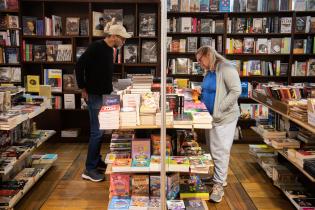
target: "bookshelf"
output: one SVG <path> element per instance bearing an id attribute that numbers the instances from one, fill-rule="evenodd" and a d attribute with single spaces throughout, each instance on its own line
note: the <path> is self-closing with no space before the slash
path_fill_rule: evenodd
<path id="1" fill-rule="evenodd" d="M 128 1 L 122 0 L 114 2 L 109 0 L 102 1 L 78 0 L 71 1 L 61 0 L 52 1 L 48 0 L 41 1 L 33 0 L 21 0 L 21 5 L 19 15 L 21 22 L 21 41 L 31 45 L 47 45 L 46 41 L 59 41 L 63 44 L 70 44 L 72 52 L 71 60 L 67 61 L 46 61 L 48 60 L 35 61 L 31 59 L 22 61 L 23 77 L 27 75 L 39 75 L 39 80 L 40 84 L 44 84 L 44 69 L 62 69 L 62 75 L 69 74 L 73 74 L 77 59 L 77 47 L 88 47 L 91 42 L 98 40 L 103 39 L 104 35 L 94 33 L 93 26 L 97 25 L 93 18 L 94 12 L 104 13 L 104 10 L 115 10 L 122 9 L 123 13 L 122 18 L 131 17 L 135 20 L 131 25 L 132 37 L 126 41 L 125 46 L 131 44 L 137 46 L 137 58 L 135 63 L 124 63 L 124 48 L 123 46 L 115 61 L 113 75 L 114 79 L 125 78 L 127 74 L 134 73 L 152 73 L 156 76 L 160 75 L 160 25 L 160 4 L 158 0 L 148 1 L 142 1 L 138 0 Z M 62 92 L 52 93 L 52 97 L 58 97 L 61 102 L 61 108 L 46 111 L 43 115 L 37 119 L 41 127 L 46 128 L 54 128 L 58 134 L 64 129 L 78 126 L 82 131 L 82 136 L 88 139 L 89 127 L 88 111 L 81 108 L 81 93 L 64 90 Z M 88 25 L 88 34 L 82 34 L 79 30 L 79 34 L 69 35 L 66 28 L 66 23 L 68 17 L 77 17 L 81 20 L 87 19 Z M 148 36 L 142 33 L 140 29 L 141 18 L 143 14 L 154 14 L 155 31 L 155 35 Z M 45 27 L 45 17 L 52 18 L 53 15 L 61 17 L 61 21 L 63 29 L 60 35 L 49 34 L 47 35 L 46 31 L 48 27 Z M 27 17 L 32 17 L 43 21 L 43 32 L 32 35 L 24 33 L 26 24 L 23 25 L 23 18 L 25 24 Z M 156 53 L 157 57 L 156 62 L 143 62 L 141 55 L 144 54 L 142 46 L 144 42 L 151 42 L 156 43 Z M 75 94 L 75 112 L 71 109 L 65 109 L 63 102 L 63 94 Z M 23 55 L 25 48 L 21 48 L 21 54 Z M 73 123 L 73 121 L 81 121 L 81 123 Z M 49 118 L 55 120 L 43 120 Z M 26 85 L 25 80 L 23 85 Z"/>

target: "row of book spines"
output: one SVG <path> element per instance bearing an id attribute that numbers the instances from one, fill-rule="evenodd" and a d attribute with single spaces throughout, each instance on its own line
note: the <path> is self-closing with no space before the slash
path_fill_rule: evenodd
<path id="1" fill-rule="evenodd" d="M 167 31 L 170 32 L 181 32 L 198 33 L 202 32 L 209 33 L 223 33 L 224 29 L 224 20 L 201 19 L 200 19 L 192 17 L 180 17 L 182 18 L 177 18 L 167 19 Z"/>
<path id="2" fill-rule="evenodd" d="M 277 11 L 288 11 L 293 10 L 304 11 L 308 9 L 314 9 L 310 8 L 311 4 L 305 1 L 303 3 L 292 4 L 292 2 L 285 0 L 277 0 L 279 1 L 271 0 L 247 1 L 242 0 L 234 1 L 230 0 L 224 1 L 214 1 L 192 0 L 179 0 L 171 1 L 169 0 L 167 6 L 167 11 L 170 12 L 215 12 L 219 11 L 224 12 L 254 12 Z"/>
<path id="3" fill-rule="evenodd" d="M 174 39 L 171 37 L 167 37 L 168 41 L 167 46 L 167 51 L 170 52 L 184 52 L 182 53 L 188 52 L 192 52 L 192 53 L 197 51 L 198 41 L 198 37 L 188 37 L 185 39 Z M 216 49 L 218 48 L 219 48 L 219 46 L 216 48 L 216 41 L 214 38 L 208 37 L 200 37 L 200 46 L 207 45 L 209 45 Z M 219 45 L 222 46 L 222 36 L 218 36 L 217 39 L 218 46 Z M 217 50 L 220 51 L 219 49 Z"/>
<path id="4" fill-rule="evenodd" d="M 271 76 L 287 76 L 288 70 L 288 63 L 283 63 L 282 64 L 280 60 L 276 60 L 273 62 L 269 62 L 257 60 L 251 60 L 247 61 L 243 61 L 243 68 L 239 70 L 240 76 L 249 76 L 253 75 L 266 76 L 270 75 Z"/>
<path id="5" fill-rule="evenodd" d="M 0 38 L 2 35 L 2 39 L 0 39 L 0 46 L 19 46 L 20 44 L 20 40 L 19 31 L 17 30 L 11 31 L 13 30 L 8 30 L 4 32 L 0 32 Z"/>
<path id="6" fill-rule="evenodd" d="M 268 54 L 288 54 L 290 53 L 291 45 L 291 39 L 290 37 L 287 37 L 283 38 L 275 38 L 267 39 L 263 38 L 255 40 L 254 38 L 235 39 L 229 38 L 226 39 L 226 51 L 225 49 L 226 54 L 250 53 L 254 53 L 259 54 L 259 53 Z"/>
<path id="7" fill-rule="evenodd" d="M 315 76 L 315 59 L 310 59 L 307 61 L 302 61 L 304 62 L 299 61 L 295 61 L 292 65 L 291 76 Z"/>
<path id="8" fill-rule="evenodd" d="M 0 46 L 0 64 L 19 64 L 20 62 L 20 58 L 19 49 L 17 48 L 1 48 Z"/>

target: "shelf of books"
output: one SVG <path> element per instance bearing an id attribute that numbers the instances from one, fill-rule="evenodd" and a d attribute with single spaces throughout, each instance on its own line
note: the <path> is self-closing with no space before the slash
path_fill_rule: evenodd
<path id="1" fill-rule="evenodd" d="M 12 209 L 27 193 L 39 180 L 40 178 L 44 176 L 49 169 L 53 166 L 53 164 L 57 159 L 57 154 L 46 154 L 42 155 L 33 155 L 31 158 L 31 164 L 27 167 L 23 169 L 11 180 L 5 181 L 0 183 L 1 189 L 9 191 L 7 196 L 1 196 L 1 200 L 0 203 L 3 209 Z"/>
<path id="2" fill-rule="evenodd" d="M 308 183 L 315 183 L 314 159 L 315 161 L 314 148 L 315 143 L 314 138 L 315 131 L 314 114 L 314 94 L 312 93 L 313 87 L 305 85 L 297 85 L 286 86 L 282 84 L 258 84 L 252 95 L 253 100 L 268 107 L 274 113 L 265 120 L 260 120 L 256 127 L 251 128 L 256 132 L 264 139 L 265 145 L 250 145 L 250 153 L 254 155 L 259 163 L 266 172 L 268 176 L 272 178 L 274 185 L 280 189 L 298 209 L 306 202 L 315 198 L 313 190 L 305 184 L 305 180 Z M 306 207 L 314 207 L 314 203 L 308 203 Z M 273 122 L 271 125 L 270 120 Z"/>

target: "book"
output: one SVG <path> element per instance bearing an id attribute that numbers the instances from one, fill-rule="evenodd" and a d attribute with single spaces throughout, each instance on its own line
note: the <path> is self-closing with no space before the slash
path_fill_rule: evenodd
<path id="1" fill-rule="evenodd" d="M 57 47 L 57 54 L 56 61 L 72 61 L 72 45 L 70 44 L 59 44 Z"/>
<path id="2" fill-rule="evenodd" d="M 52 35 L 54 36 L 58 36 L 62 35 L 62 30 L 63 32 L 62 25 L 62 18 L 60 16 L 52 15 Z"/>
<path id="3" fill-rule="evenodd" d="M 140 13 L 139 16 L 140 20 L 139 27 L 139 36 L 142 37 L 152 37 L 156 36 L 156 14 L 154 13 Z"/>
<path id="4" fill-rule="evenodd" d="M 160 197 L 160 189 L 161 183 L 160 176 L 150 176 L 150 196 L 159 197 Z"/>
<path id="5" fill-rule="evenodd" d="M 127 172 L 131 170 L 131 164 L 132 160 L 129 158 L 121 158 L 115 157 L 115 159 L 112 164 L 112 171 L 115 172 Z"/>
<path id="6" fill-rule="evenodd" d="M 80 18 L 79 23 L 79 35 L 82 36 L 88 36 L 89 34 L 89 19 L 87 18 Z"/>
<path id="7" fill-rule="evenodd" d="M 131 201 L 129 197 L 123 197 L 114 196 L 111 200 L 108 207 L 108 210 L 129 210 L 130 202 Z"/>
<path id="8" fill-rule="evenodd" d="M 244 46 L 243 53 L 250 53 L 250 54 L 254 53 L 254 42 L 255 44 L 254 38 L 244 38 Z"/>
<path id="9" fill-rule="evenodd" d="M 187 37 L 187 52 L 195 52 L 197 51 L 197 47 L 198 39 L 197 37 Z"/>
<path id="10" fill-rule="evenodd" d="M 154 41 L 152 41 L 146 40 L 142 42 L 141 49 L 141 63 L 156 63 L 157 61 L 157 43 Z"/>
<path id="11" fill-rule="evenodd" d="M 282 16 L 281 21 L 280 33 L 291 33 L 292 23 L 292 18 L 290 17 L 283 17 Z"/>
<path id="12" fill-rule="evenodd" d="M 67 109 L 75 109 L 75 94 L 64 94 L 64 108 Z"/>
<path id="13" fill-rule="evenodd" d="M 104 9 L 103 14 L 104 26 L 103 30 L 106 31 L 108 31 L 110 27 L 110 26 L 118 24 L 119 25 L 123 25 L 123 9 Z"/>
<path id="14" fill-rule="evenodd" d="M 149 197 L 145 196 L 132 196 L 131 198 L 130 207 L 129 205 L 129 210 L 146 210 L 148 209 L 149 201 Z"/>
<path id="15" fill-rule="evenodd" d="M 204 210 L 208 209 L 207 205 L 204 200 L 198 199 L 187 199 L 185 200 L 184 201 L 184 202 L 186 210 Z"/>
<path id="16" fill-rule="evenodd" d="M 29 92 L 39 92 L 39 86 L 40 88 L 39 80 L 39 76 L 37 75 L 27 75 L 26 78 L 26 91 Z"/>
<path id="17" fill-rule="evenodd" d="M 93 20 L 93 36 L 103 36 L 104 34 L 104 26 L 105 22 L 104 19 L 103 14 L 102 12 L 98 12 L 94 11 L 92 12 Z"/>
<path id="18" fill-rule="evenodd" d="M 183 200 L 167 200 L 167 206 L 168 210 L 185 210 L 185 205 Z"/>
<path id="19" fill-rule="evenodd" d="M 44 45 L 33 45 L 34 48 L 33 49 L 34 58 L 32 59 L 35 61 L 46 61 L 46 46 Z"/>
<path id="20" fill-rule="evenodd" d="M 62 92 L 62 70 L 60 69 L 44 69 L 44 84 L 47 85 L 51 85 L 52 88 L 52 92 Z"/>
<path id="21" fill-rule="evenodd" d="M 78 17 L 67 17 L 66 20 L 66 35 L 79 35 L 80 18 Z"/>
<path id="22" fill-rule="evenodd" d="M 65 91 L 69 91 L 78 90 L 78 87 L 75 79 L 75 75 L 73 74 L 64 74 L 63 77 L 63 90 Z"/>
<path id="23" fill-rule="evenodd" d="M 137 45 L 133 44 L 128 44 L 124 46 L 124 63 L 137 63 Z"/>
<path id="24" fill-rule="evenodd" d="M 77 47 L 76 50 L 76 58 L 77 62 L 78 60 L 85 51 L 87 48 L 88 47 Z"/>
<path id="25" fill-rule="evenodd" d="M 149 176 L 147 175 L 134 175 L 131 177 L 132 191 L 132 196 L 149 196 Z M 151 187 L 151 182 L 150 184 Z M 151 177 L 150 180 L 151 181 Z"/>
<path id="26" fill-rule="evenodd" d="M 149 206 L 148 210 L 160 210 L 161 202 L 160 198 L 158 197 L 154 197 L 150 196 L 149 205 Z"/>
<path id="27" fill-rule="evenodd" d="M 183 156 L 172 156 L 168 157 L 168 169 L 169 171 L 182 172 L 188 172 L 189 170 L 189 159 L 187 157 Z"/>
<path id="28" fill-rule="evenodd" d="M 130 177 L 129 175 L 121 174 L 111 174 L 110 177 L 110 195 L 113 196 L 129 196 L 130 192 Z"/>
<path id="29" fill-rule="evenodd" d="M 135 16 L 132 14 L 126 14 L 128 15 L 124 15 L 123 22 L 123 24 L 126 29 L 127 33 L 128 33 L 132 36 L 134 36 L 135 30 Z"/>
<path id="30" fill-rule="evenodd" d="M 36 35 L 36 22 L 37 18 L 36 17 L 24 16 L 22 17 L 23 31 L 23 35 Z"/>
<path id="31" fill-rule="evenodd" d="M 219 11 L 222 12 L 230 12 L 230 0 L 221 0 L 219 4 Z"/>
<path id="32" fill-rule="evenodd" d="M 281 52 L 281 47 L 282 39 L 280 38 L 271 38 L 271 49 L 270 53 L 273 54 L 280 54 Z"/>
<path id="33" fill-rule="evenodd" d="M 150 139 L 143 139 L 137 138 L 132 141 L 132 158 L 135 159 L 149 159 L 150 157 Z"/>
<path id="34" fill-rule="evenodd" d="M 264 38 L 258 38 L 256 42 L 256 54 L 263 53 L 263 54 L 267 54 L 268 52 L 268 39 Z"/>

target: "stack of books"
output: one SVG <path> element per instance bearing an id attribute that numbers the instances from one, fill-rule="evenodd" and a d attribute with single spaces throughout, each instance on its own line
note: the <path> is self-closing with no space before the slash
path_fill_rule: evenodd
<path id="1" fill-rule="evenodd" d="M 194 128 L 196 128 L 211 129 L 212 127 L 212 120 L 213 120 L 209 112 L 193 112 L 192 114 L 193 124 Z"/>
<path id="2" fill-rule="evenodd" d="M 274 149 L 292 148 L 300 148 L 300 141 L 293 139 L 286 138 L 284 139 L 273 139 L 271 142 L 272 147 L 276 148 Z"/>
<path id="3" fill-rule="evenodd" d="M 192 128 L 193 123 L 191 113 L 185 113 L 183 114 L 179 114 L 174 117 L 174 123 L 173 121 L 174 127 L 179 128 Z"/>
<path id="4" fill-rule="evenodd" d="M 136 108 L 130 107 L 123 107 L 120 111 L 120 115 L 119 113 L 120 119 L 120 125 L 121 127 L 136 126 L 137 124 L 137 113 Z"/>
<path id="5" fill-rule="evenodd" d="M 138 93 L 144 93 L 151 92 L 151 86 L 153 82 L 153 75 L 149 74 L 135 74 L 131 76 L 132 82 L 132 86 L 129 90 L 131 94 Z"/>
<path id="6" fill-rule="evenodd" d="M 103 105 L 100 110 L 98 118 L 99 118 L 100 129 L 105 129 L 103 130 L 110 129 L 119 129 L 119 123 L 120 103 L 120 99 L 119 95 L 103 95 Z"/>
<path id="7" fill-rule="evenodd" d="M 173 112 L 166 112 L 166 117 L 165 122 L 166 120 L 166 126 L 172 126 L 173 124 L 174 119 Z M 156 114 L 156 125 L 160 126 L 161 124 L 161 114 L 162 113 L 158 112 Z"/>

